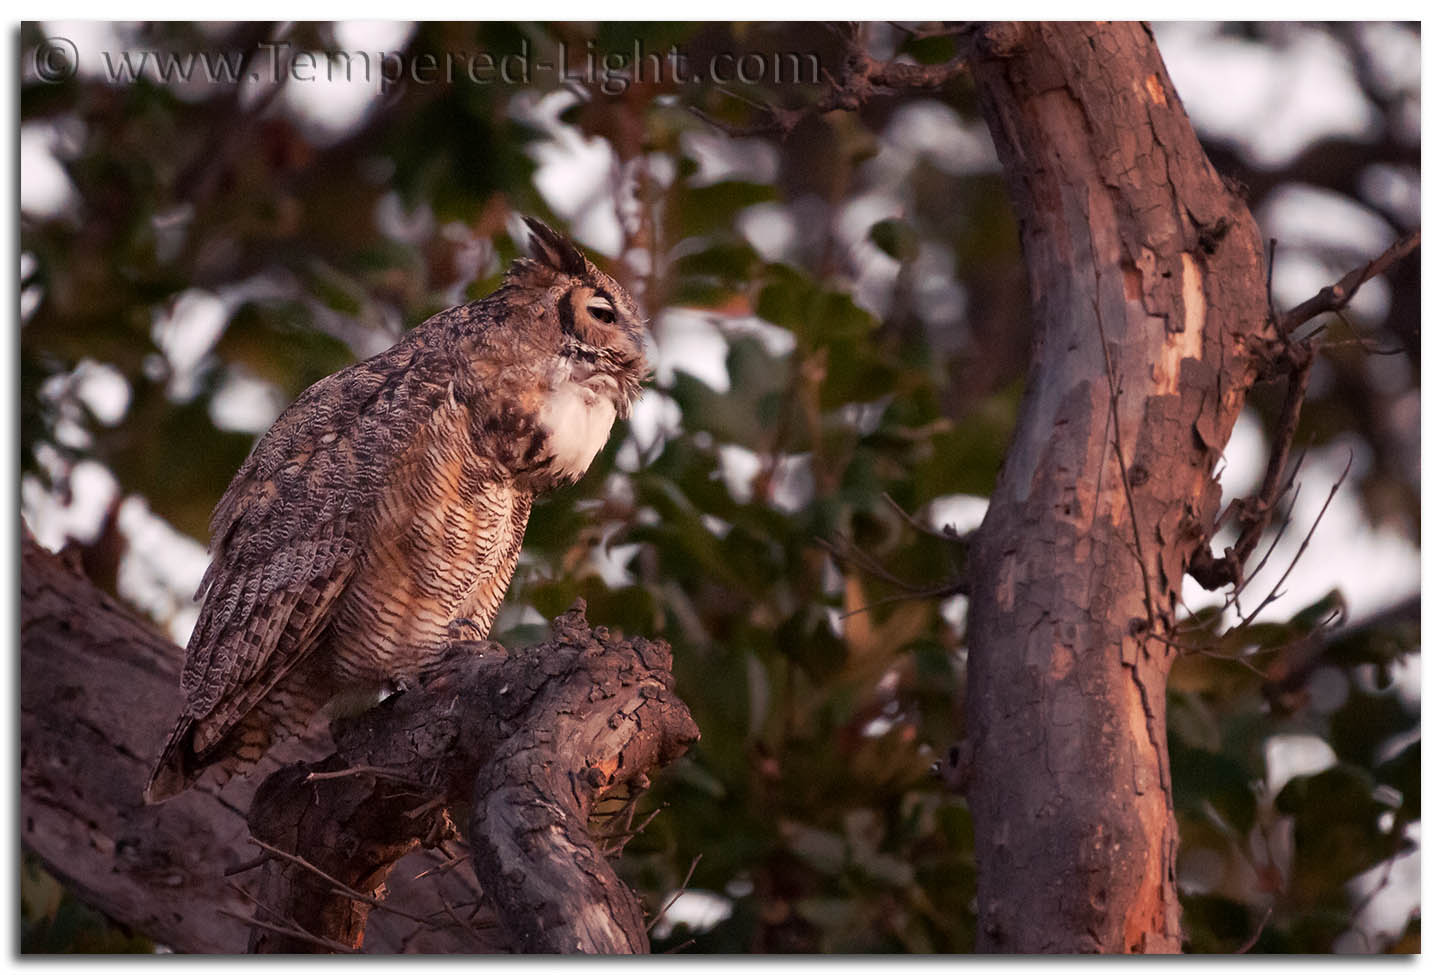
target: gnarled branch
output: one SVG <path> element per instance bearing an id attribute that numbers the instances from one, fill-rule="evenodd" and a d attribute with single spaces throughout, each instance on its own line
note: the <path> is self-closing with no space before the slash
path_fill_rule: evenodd
<path id="1" fill-rule="evenodd" d="M 336 753 L 322 762 L 285 767 L 266 780 L 250 801 L 251 784 L 237 778 L 219 794 L 196 788 L 159 806 L 145 806 L 140 795 L 155 750 L 179 704 L 181 649 L 94 586 L 70 563 L 23 535 L 21 578 L 21 841 L 93 907 L 176 951 L 211 953 L 257 950 L 335 950 L 363 943 L 364 952 L 470 952 L 518 947 L 551 950 L 645 950 L 645 935 L 631 897 L 604 862 L 556 862 L 539 837 L 495 832 L 522 822 L 493 796 L 536 767 L 565 815 L 567 851 L 596 798 L 617 784 L 640 782 L 648 770 L 677 756 L 697 734 L 689 714 L 673 692 L 666 644 L 635 639 L 622 642 L 587 624 L 581 606 L 557 620 L 551 640 L 506 657 L 498 648 L 457 658 L 426 684 L 332 728 Z M 447 838 L 450 809 L 459 814 L 472 795 L 489 795 L 485 842 L 472 837 L 481 889 L 494 893 L 508 941 L 477 935 L 474 914 L 462 918 L 453 905 L 476 901 L 477 879 L 465 865 L 442 868 L 415 848 Z M 580 925 L 597 929 L 597 910 L 515 913 L 544 882 L 574 898 L 566 904 L 631 903 L 617 914 L 614 942 L 576 937 Z M 492 862 L 519 876 L 488 876 Z M 247 825 L 273 850 L 258 851 Z M 499 857 L 480 848 L 492 846 L 517 852 Z"/>
<path id="2" fill-rule="evenodd" d="M 649 946 L 635 897 L 617 878 L 586 827 L 595 800 L 678 757 L 699 734 L 686 706 L 674 695 L 669 646 L 662 642 L 614 639 L 604 628 L 590 629 L 581 601 L 553 623 L 551 640 L 508 656 L 497 644 L 471 643 L 428 682 L 360 716 L 333 725 L 337 752 L 320 762 L 287 766 L 263 782 L 250 811 L 250 827 L 257 840 L 290 854 L 268 862 L 262 902 L 298 923 L 313 937 L 359 947 L 371 909 L 385 905 L 374 896 L 396 861 L 413 849 L 453 834 L 450 812 L 471 804 L 470 839 L 477 875 L 515 949 L 544 952 L 639 953 Z M 314 942 L 259 929 L 250 942 L 256 952 L 314 951 Z"/>

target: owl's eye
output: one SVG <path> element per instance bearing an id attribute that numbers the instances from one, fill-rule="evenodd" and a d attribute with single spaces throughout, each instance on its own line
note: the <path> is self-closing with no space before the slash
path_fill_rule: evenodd
<path id="1" fill-rule="evenodd" d="M 590 299 L 586 306 L 587 312 L 595 319 L 606 324 L 615 324 L 617 317 L 616 312 L 610 300 L 602 296 L 595 296 Z"/>

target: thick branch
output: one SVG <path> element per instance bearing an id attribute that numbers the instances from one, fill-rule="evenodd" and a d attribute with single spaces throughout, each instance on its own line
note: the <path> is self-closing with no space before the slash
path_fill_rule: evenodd
<path id="1" fill-rule="evenodd" d="M 596 794 L 678 755 L 697 732 L 672 689 L 666 645 L 611 639 L 602 628 L 591 632 L 578 609 L 558 620 L 553 640 L 506 658 L 498 649 L 459 658 L 424 686 L 333 728 L 337 753 L 322 763 L 286 767 L 265 781 L 251 804 L 249 782 L 235 779 L 220 795 L 194 790 L 156 807 L 142 804 L 140 789 L 177 706 L 181 650 L 89 583 L 77 569 L 26 536 L 22 543 L 21 640 L 21 840 L 89 904 L 178 951 L 236 953 L 253 937 L 256 949 L 323 950 L 357 945 L 363 927 L 365 952 L 503 950 L 512 944 L 476 935 L 475 922 L 458 916 L 455 906 L 475 908 L 476 881 L 468 868 L 436 870 L 436 862 L 412 851 L 392 874 L 398 856 L 449 835 L 448 803 L 470 801 L 480 773 L 499 788 L 516 782 L 491 775 L 519 750 L 548 766 L 551 784 L 567 792 L 556 801 L 583 818 Z M 568 894 L 600 888 L 631 912 L 617 910 L 616 945 L 639 949 L 635 906 L 604 863 L 590 869 L 547 859 L 537 875 Z M 570 925 L 583 916 L 557 904 L 561 919 L 539 924 L 544 944 L 575 945 Z M 258 838 L 278 850 L 260 871 L 242 810 L 248 805 Z M 505 927 L 531 938 L 538 918 L 509 916 Z M 600 721 L 609 733 L 601 738 L 582 739 L 575 723 Z M 482 888 L 508 891 L 516 877 L 491 877 Z M 389 897 L 377 889 L 391 873 Z"/>
<path id="2" fill-rule="evenodd" d="M 604 628 L 590 629 L 581 603 L 555 621 L 551 640 L 509 656 L 496 644 L 472 644 L 426 684 L 334 728 L 337 752 L 322 762 L 287 766 L 261 784 L 249 818 L 256 838 L 304 859 L 280 858 L 267 865 L 263 902 L 319 939 L 359 946 L 375 897 L 395 861 L 418 845 L 430 845 L 454 833 L 447 810 L 474 800 L 470 837 L 478 877 L 514 947 L 525 951 L 643 953 L 649 944 L 634 897 L 615 875 L 588 834 L 587 820 L 596 797 L 618 785 L 636 781 L 683 753 L 699 734 L 686 708 L 673 693 L 670 650 L 663 642 L 612 639 Z M 312 943 L 261 930 L 251 941 L 256 951 L 312 951 Z"/>
<path id="3" fill-rule="evenodd" d="M 260 878 L 244 812 L 255 786 L 237 778 L 219 795 L 196 788 L 159 806 L 144 806 L 140 791 L 179 704 L 179 673 L 184 651 L 89 582 L 74 563 L 49 552 L 22 531 L 21 566 L 21 705 L 20 818 L 22 843 L 82 899 L 111 918 L 181 953 L 234 953 L 245 952 Z M 414 951 L 445 953 L 507 949 L 495 939 L 485 945 L 455 925 L 439 928 L 381 911 L 369 920 L 365 949 L 369 954 Z M 467 869 L 419 878 L 435 861 L 414 853 L 394 871 L 390 897 L 417 915 L 440 916 L 446 904 L 475 900 L 475 881 Z M 277 918 L 267 914 L 257 920 L 273 925 Z"/>
<path id="4" fill-rule="evenodd" d="M 228 885 L 223 872 L 253 857 L 242 815 L 214 794 L 193 791 L 158 808 L 143 805 L 140 793 L 154 753 L 179 705 L 179 673 L 182 651 L 86 580 L 77 568 L 39 545 L 22 529 L 21 556 L 21 690 L 20 823 L 22 844 L 71 885 L 76 894 L 114 919 L 182 952 L 236 952 L 245 948 L 246 926 L 220 912 L 250 913 L 248 901 Z"/>
<path id="5" fill-rule="evenodd" d="M 678 757 L 700 735 L 688 711 L 672 691 L 669 648 L 663 643 L 619 642 L 588 631 L 583 614 L 574 610 L 554 623 L 554 638 L 537 660 L 517 669 L 487 702 L 503 736 L 476 778 L 470 836 L 478 875 L 487 878 L 487 890 L 520 949 L 531 952 L 641 953 L 649 950 L 646 929 L 634 895 L 617 879 L 586 826 L 596 800 L 617 786 L 644 787 L 647 772 Z M 513 725 L 528 729 L 526 734 L 504 732 Z"/>

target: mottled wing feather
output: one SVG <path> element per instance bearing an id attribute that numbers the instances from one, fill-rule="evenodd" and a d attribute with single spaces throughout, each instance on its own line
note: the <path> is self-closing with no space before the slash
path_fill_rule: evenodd
<path id="1" fill-rule="evenodd" d="M 299 652 L 255 657 L 256 665 L 266 661 L 271 666 L 262 674 L 255 674 L 241 681 L 220 701 L 207 710 L 194 725 L 192 745 L 197 754 L 202 754 L 220 742 L 305 656 L 304 648 L 312 646 L 315 636 L 325 621 L 325 611 L 350 579 L 348 574 L 338 573 L 329 578 L 319 578 L 300 589 L 280 634 L 269 633 L 276 624 L 268 622 L 258 629 L 272 646 L 290 646 L 301 648 Z M 276 616 L 263 610 L 257 617 Z"/>
<path id="2" fill-rule="evenodd" d="M 187 698 L 186 712 L 204 731 L 195 743 L 218 741 L 262 695 L 313 647 L 330 609 L 355 570 L 357 553 L 366 543 L 367 511 L 401 447 L 408 442 L 421 418 L 427 387 L 409 371 L 416 349 L 403 344 L 386 354 L 333 375 L 311 387 L 287 409 L 257 445 L 216 508 L 211 525 L 213 560 L 201 585 L 202 610 L 188 648 L 181 684 Z"/>

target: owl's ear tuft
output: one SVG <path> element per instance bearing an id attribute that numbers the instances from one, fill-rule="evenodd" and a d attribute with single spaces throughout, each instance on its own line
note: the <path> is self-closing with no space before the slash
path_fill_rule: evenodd
<path id="1" fill-rule="evenodd" d="M 534 217 L 525 217 L 524 222 L 532 234 L 531 251 L 535 259 L 543 265 L 564 273 L 576 276 L 581 276 L 587 274 L 587 262 L 584 256 L 571 241 Z"/>

